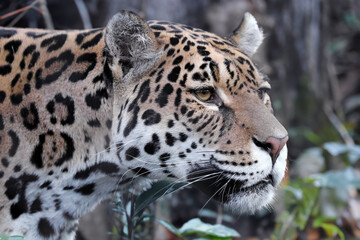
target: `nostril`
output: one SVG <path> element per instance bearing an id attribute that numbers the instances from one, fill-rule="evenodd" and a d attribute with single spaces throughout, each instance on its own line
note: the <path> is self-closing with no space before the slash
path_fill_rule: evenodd
<path id="1" fill-rule="evenodd" d="M 270 154 L 271 154 L 271 153 L 273 149 L 273 147 L 271 143 L 266 142 L 262 142 L 258 141 L 254 136 L 253 139 L 254 144 L 260 148 L 261 148 Z"/>
<path id="2" fill-rule="evenodd" d="M 280 152 L 285 145 L 288 139 L 288 136 L 282 138 L 269 137 L 263 142 L 256 139 L 256 137 L 253 137 L 253 141 L 255 145 L 261 148 L 269 153 L 272 159 L 272 161 L 273 165 L 274 165 L 280 153 Z"/>

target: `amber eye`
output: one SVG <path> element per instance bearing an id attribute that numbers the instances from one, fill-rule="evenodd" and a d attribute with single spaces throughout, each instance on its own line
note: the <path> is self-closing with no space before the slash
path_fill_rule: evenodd
<path id="1" fill-rule="evenodd" d="M 207 101 L 210 100 L 213 94 L 210 90 L 204 89 L 196 91 L 195 90 L 195 94 L 199 99 L 199 100 L 203 101 Z"/>

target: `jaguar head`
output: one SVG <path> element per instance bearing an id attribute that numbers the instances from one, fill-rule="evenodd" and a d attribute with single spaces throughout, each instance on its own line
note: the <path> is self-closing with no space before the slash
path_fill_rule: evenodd
<path id="1" fill-rule="evenodd" d="M 135 14 L 123 11 L 113 17 L 106 29 L 107 62 L 113 76 L 114 103 L 113 136 L 114 148 L 112 152 L 126 171 L 135 177 L 160 180 L 187 181 L 192 183 L 203 191 L 239 212 L 252 212 L 267 205 L 272 201 L 276 189 L 283 179 L 286 167 L 288 133 L 274 116 L 269 96 L 270 84 L 250 59 L 263 40 L 263 35 L 254 17 L 247 12 L 239 27 L 234 32 L 232 36 L 226 39 L 205 31 L 179 24 L 155 21 L 147 23 Z"/>

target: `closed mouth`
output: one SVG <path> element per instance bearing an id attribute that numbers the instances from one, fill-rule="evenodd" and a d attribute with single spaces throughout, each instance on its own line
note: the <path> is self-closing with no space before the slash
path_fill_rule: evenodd
<path id="1" fill-rule="evenodd" d="M 247 194 L 257 193 L 263 190 L 270 185 L 274 186 L 273 176 L 270 174 L 266 177 L 255 184 L 249 186 L 245 186 L 247 181 L 238 180 L 229 178 L 221 174 L 217 169 L 213 168 L 214 169 L 208 169 L 201 171 L 201 175 L 197 173 L 198 171 L 191 172 L 188 177 L 188 180 L 191 182 L 202 191 L 211 197 L 221 202 L 226 203 L 231 200 L 230 196 L 243 193 L 249 193 Z M 210 176 L 205 178 L 206 175 Z M 206 171 L 206 173 L 203 172 Z"/>

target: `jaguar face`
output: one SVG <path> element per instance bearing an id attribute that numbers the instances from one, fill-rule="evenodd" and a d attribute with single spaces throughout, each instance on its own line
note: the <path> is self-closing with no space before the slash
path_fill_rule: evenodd
<path id="1" fill-rule="evenodd" d="M 115 98 L 119 96 L 114 105 L 113 136 L 116 147 L 112 150 L 125 170 L 135 176 L 151 179 L 170 179 L 174 181 L 189 181 L 213 198 L 219 200 L 239 212 L 252 212 L 269 204 L 284 176 L 286 166 L 288 133 L 273 115 L 269 95 L 270 85 L 249 58 L 257 49 L 263 38 L 255 20 L 250 14 L 246 14 L 244 19 L 231 38 L 225 39 L 204 31 L 182 25 L 163 22 L 145 22 L 134 14 L 123 14 L 113 17 L 107 28 L 106 41 L 113 75 L 119 79 L 114 85 Z M 131 35 L 125 34 L 122 25 L 131 30 Z M 113 44 L 117 41 L 122 44 Z"/>

